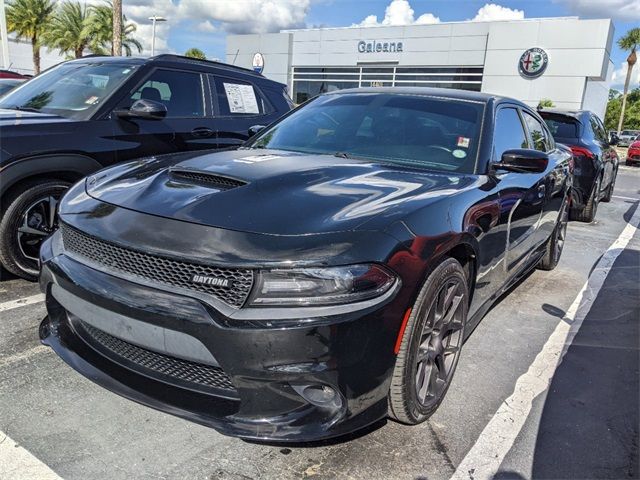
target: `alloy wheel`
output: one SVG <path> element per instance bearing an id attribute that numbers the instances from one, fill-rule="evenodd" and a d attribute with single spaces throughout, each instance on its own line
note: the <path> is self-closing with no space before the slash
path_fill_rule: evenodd
<path id="1" fill-rule="evenodd" d="M 567 203 L 565 201 L 560 217 L 559 222 L 556 229 L 556 236 L 555 241 L 556 243 L 554 251 L 554 262 L 558 262 L 562 253 L 566 237 L 566 233 L 568 224 L 569 210 L 567 207 Z"/>
<path id="2" fill-rule="evenodd" d="M 36 200 L 22 213 L 20 225 L 17 230 L 17 243 L 22 254 L 26 258 L 37 262 L 41 244 L 58 228 L 58 219 L 57 210 L 59 202 L 59 196 L 49 195 Z"/>
<path id="3" fill-rule="evenodd" d="M 457 278 L 450 278 L 440 289 L 426 312 L 427 318 L 422 331 L 416 359 L 415 389 L 418 401 L 423 407 L 427 408 L 438 402 L 445 392 L 452 377 L 460 350 L 463 337 L 463 304 L 466 300 L 464 293 L 465 289 L 461 280 Z"/>

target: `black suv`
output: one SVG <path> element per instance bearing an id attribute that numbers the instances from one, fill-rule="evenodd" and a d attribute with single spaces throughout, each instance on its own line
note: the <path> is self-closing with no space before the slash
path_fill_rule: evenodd
<path id="1" fill-rule="evenodd" d="M 575 164 L 572 197 L 571 219 L 586 222 L 591 222 L 595 219 L 598 204 L 601 200 L 607 202 L 611 200 L 616 180 L 619 161 L 618 155 L 613 147 L 617 142 L 616 136 L 610 140 L 602 121 L 591 111 L 568 111 L 544 110 L 538 112 L 547 124 L 557 142 L 564 144 L 572 150 Z"/>
<path id="2" fill-rule="evenodd" d="M 9 271 L 26 279 L 34 279 L 38 271 L 38 252 L 42 241 L 57 228 L 56 208 L 61 195 L 73 182 L 107 165 L 139 157 L 193 150 L 219 149 L 240 146 L 248 137 L 251 126 L 270 124 L 292 107 L 285 85 L 269 80 L 250 70 L 215 62 L 197 60 L 173 55 L 161 55 L 149 59 L 114 57 L 89 57 L 63 63 L 47 71 L 0 99 L 0 169 L 1 177 L 0 262 Z"/>

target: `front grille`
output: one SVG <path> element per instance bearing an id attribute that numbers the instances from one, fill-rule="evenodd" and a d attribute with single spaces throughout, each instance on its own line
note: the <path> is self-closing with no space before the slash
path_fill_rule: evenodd
<path id="1" fill-rule="evenodd" d="M 88 323 L 78 320 L 85 335 L 80 334 L 90 346 L 109 358 L 122 365 L 167 382 L 180 386 L 191 386 L 197 389 L 208 388 L 225 390 L 231 392 L 236 392 L 231 380 L 221 368 L 180 359 L 145 349 L 124 341 L 88 324 Z"/>
<path id="2" fill-rule="evenodd" d="M 88 235 L 63 223 L 61 227 L 64 248 L 70 252 L 85 258 L 95 263 L 150 281 L 166 285 L 180 287 L 212 295 L 230 305 L 236 307 L 241 307 L 247 298 L 251 289 L 253 281 L 253 272 L 248 269 L 223 268 L 201 264 L 193 263 L 145 253 L 109 243 Z M 207 279 L 211 278 L 221 280 L 208 284 L 204 282 L 194 283 L 193 278 Z M 225 287 L 223 280 L 228 281 Z"/>
<path id="3" fill-rule="evenodd" d="M 202 184 L 223 190 L 227 190 L 246 185 L 247 182 L 228 177 L 208 173 L 189 170 L 182 170 L 172 169 L 170 172 L 171 177 L 178 180 L 186 180 Z"/>

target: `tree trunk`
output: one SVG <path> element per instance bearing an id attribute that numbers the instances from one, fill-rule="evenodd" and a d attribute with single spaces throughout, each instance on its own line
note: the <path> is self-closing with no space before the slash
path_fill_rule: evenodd
<path id="1" fill-rule="evenodd" d="M 627 95 L 632 73 L 633 68 L 637 60 L 636 52 L 634 48 L 627 59 L 628 67 L 624 86 L 622 102 L 621 111 L 618 126 L 618 134 L 623 129 L 624 117 L 626 105 Z"/>
<path id="2" fill-rule="evenodd" d="M 74 53 L 76 59 L 80 58 L 83 56 L 84 50 L 84 46 L 78 46 L 80 47 L 76 47 Z"/>
<path id="3" fill-rule="evenodd" d="M 32 54 L 34 69 L 34 75 L 38 75 L 40 72 L 40 65 L 41 61 L 40 54 L 40 47 L 38 44 L 37 37 L 33 36 L 31 40 L 32 48 Z"/>
<path id="4" fill-rule="evenodd" d="M 113 26 L 112 49 L 112 55 L 118 56 L 122 56 L 122 0 L 113 0 Z"/>

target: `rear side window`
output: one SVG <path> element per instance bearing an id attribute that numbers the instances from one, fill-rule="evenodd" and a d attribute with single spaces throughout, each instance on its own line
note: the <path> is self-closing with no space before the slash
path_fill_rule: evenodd
<path id="1" fill-rule="evenodd" d="M 529 148 L 528 141 L 519 114 L 515 108 L 501 108 L 496 115 L 496 120 L 494 136 L 494 159 L 499 162 L 505 150 Z"/>
<path id="2" fill-rule="evenodd" d="M 594 134 L 594 136 L 598 141 L 607 143 L 608 141 L 607 135 L 604 127 L 596 117 L 590 116 L 590 121 Z"/>
<path id="3" fill-rule="evenodd" d="M 146 80 L 129 98 L 127 107 L 131 106 L 136 100 L 143 99 L 150 100 L 162 103 L 167 107 L 167 117 L 204 117 L 204 98 L 201 75 L 197 73 L 167 70 L 155 70 Z"/>
<path id="4" fill-rule="evenodd" d="M 523 112 L 524 118 L 526 123 L 533 142 L 533 148 L 540 151 L 545 152 L 550 150 L 549 144 L 544 127 L 538 120 L 527 112 Z"/>
<path id="5" fill-rule="evenodd" d="M 217 99 L 218 110 L 220 116 L 247 116 L 264 115 L 269 113 L 273 110 L 266 100 L 263 94 L 253 85 L 247 82 L 240 80 L 222 77 L 216 77 L 210 76 L 211 87 Z"/>

